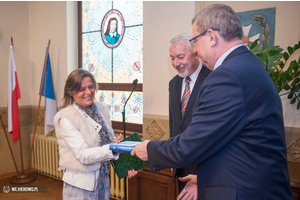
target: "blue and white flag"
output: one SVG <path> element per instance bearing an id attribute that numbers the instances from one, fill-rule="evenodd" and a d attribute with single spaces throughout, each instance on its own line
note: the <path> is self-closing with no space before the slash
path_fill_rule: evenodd
<path id="1" fill-rule="evenodd" d="M 55 115 L 57 111 L 56 103 L 55 98 L 53 83 L 52 73 L 51 69 L 50 56 L 48 53 L 47 65 L 46 66 L 46 70 L 43 87 L 42 94 L 45 98 L 45 119 L 44 132 L 45 136 L 46 134 L 54 129 L 54 122 L 53 120 Z M 43 75 L 44 73 L 44 68 L 43 70 Z M 42 80 L 41 78 L 41 82 L 42 84 Z"/>

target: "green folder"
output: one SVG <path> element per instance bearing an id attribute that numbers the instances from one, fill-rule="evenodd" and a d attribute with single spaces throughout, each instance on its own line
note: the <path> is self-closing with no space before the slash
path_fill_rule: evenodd
<path id="1" fill-rule="evenodd" d="M 131 156 L 131 154 L 129 153 L 120 153 L 119 156 L 120 157 L 116 160 L 111 161 L 111 164 L 115 171 L 120 180 L 121 179 L 127 176 L 128 174 L 127 170 L 133 169 L 137 171 L 149 165 L 149 162 L 147 161 L 143 161 L 137 157 L 135 156 Z M 135 133 L 131 135 L 123 140 L 124 141 L 142 141 L 138 133 Z"/>

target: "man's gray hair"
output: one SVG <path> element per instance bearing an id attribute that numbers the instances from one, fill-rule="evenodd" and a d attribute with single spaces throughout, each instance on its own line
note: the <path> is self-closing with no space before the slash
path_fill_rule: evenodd
<path id="1" fill-rule="evenodd" d="M 177 35 L 172 38 L 169 42 L 169 48 L 170 48 L 175 45 L 180 43 L 185 42 L 187 43 L 191 51 L 192 49 L 193 51 L 193 47 L 189 41 L 191 38 L 192 40 L 192 34 L 190 33 L 181 33 Z"/>
<path id="2" fill-rule="evenodd" d="M 232 8 L 226 5 L 220 4 L 213 4 L 211 5 L 210 5 L 200 12 L 194 17 L 192 21 L 192 25 L 196 25 L 198 29 L 199 32 L 201 33 L 209 29 L 214 29 L 214 30 L 218 29 L 219 33 L 224 39 L 225 41 L 229 41 L 236 38 L 241 39 L 243 35 L 242 26 L 241 22 L 238 16 Z"/>

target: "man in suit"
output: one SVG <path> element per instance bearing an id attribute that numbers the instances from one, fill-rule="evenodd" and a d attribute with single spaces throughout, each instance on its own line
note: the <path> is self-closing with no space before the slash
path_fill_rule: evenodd
<path id="1" fill-rule="evenodd" d="M 209 6 L 196 15 L 192 21 L 193 27 L 191 41 L 194 45 L 194 49 L 198 54 L 203 65 L 213 70 L 202 85 L 195 106 L 195 111 L 191 123 L 183 133 L 166 141 L 144 141 L 130 153 L 150 162 L 150 171 L 155 172 L 168 167 L 182 167 L 197 165 L 198 189 L 198 199 L 254 200 L 274 200 L 293 199 L 290 187 L 287 166 L 285 136 L 281 101 L 274 83 L 260 62 L 242 43 L 242 25 L 236 13 L 228 6 L 220 4 L 214 4 Z"/>
<path id="2" fill-rule="evenodd" d="M 193 51 L 193 47 L 189 41 L 192 37 L 192 33 L 181 33 L 172 38 L 169 42 L 169 49 L 172 66 L 176 69 L 178 74 L 169 83 L 169 117 L 170 137 L 174 137 L 182 133 L 188 126 L 191 121 L 195 102 L 198 96 L 198 93 L 201 85 L 210 72 L 211 71 L 202 65 L 197 56 Z M 182 196 L 188 195 L 191 196 L 197 196 L 197 185 L 193 185 L 190 181 L 190 187 L 185 188 L 190 174 L 191 176 L 196 174 L 196 165 L 184 168 L 173 168 L 173 181 L 177 175 L 177 177 L 183 177 L 178 179 L 178 189 Z M 189 87 L 186 105 L 184 105 L 185 90 L 187 83 Z M 185 81 L 189 80 L 188 83 Z"/>

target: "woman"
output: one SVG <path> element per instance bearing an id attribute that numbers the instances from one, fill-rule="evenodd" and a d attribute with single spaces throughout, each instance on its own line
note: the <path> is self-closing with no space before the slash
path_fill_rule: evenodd
<path id="1" fill-rule="evenodd" d="M 97 89 L 97 84 L 92 74 L 86 70 L 82 69 L 75 69 L 68 77 L 65 85 L 62 109 L 54 117 L 55 128 L 59 149 L 60 160 L 59 160 L 60 170 L 64 170 L 64 174 L 62 180 L 64 181 L 63 192 L 63 199 L 86 199 L 109 200 L 111 194 L 109 184 L 110 160 L 117 159 L 118 154 L 109 150 L 109 144 L 119 142 L 122 136 L 122 134 L 115 138 L 111 125 L 110 116 L 107 108 L 98 102 L 94 102 L 95 92 Z M 129 169 L 130 178 L 138 172 Z"/>
<path id="2" fill-rule="evenodd" d="M 118 23 L 117 18 L 114 17 L 114 18 L 109 19 L 109 20 L 106 32 L 105 31 L 105 36 L 106 40 L 109 44 L 113 44 L 117 43 L 118 39 L 119 41 L 120 36 L 117 31 L 118 29 Z"/>

